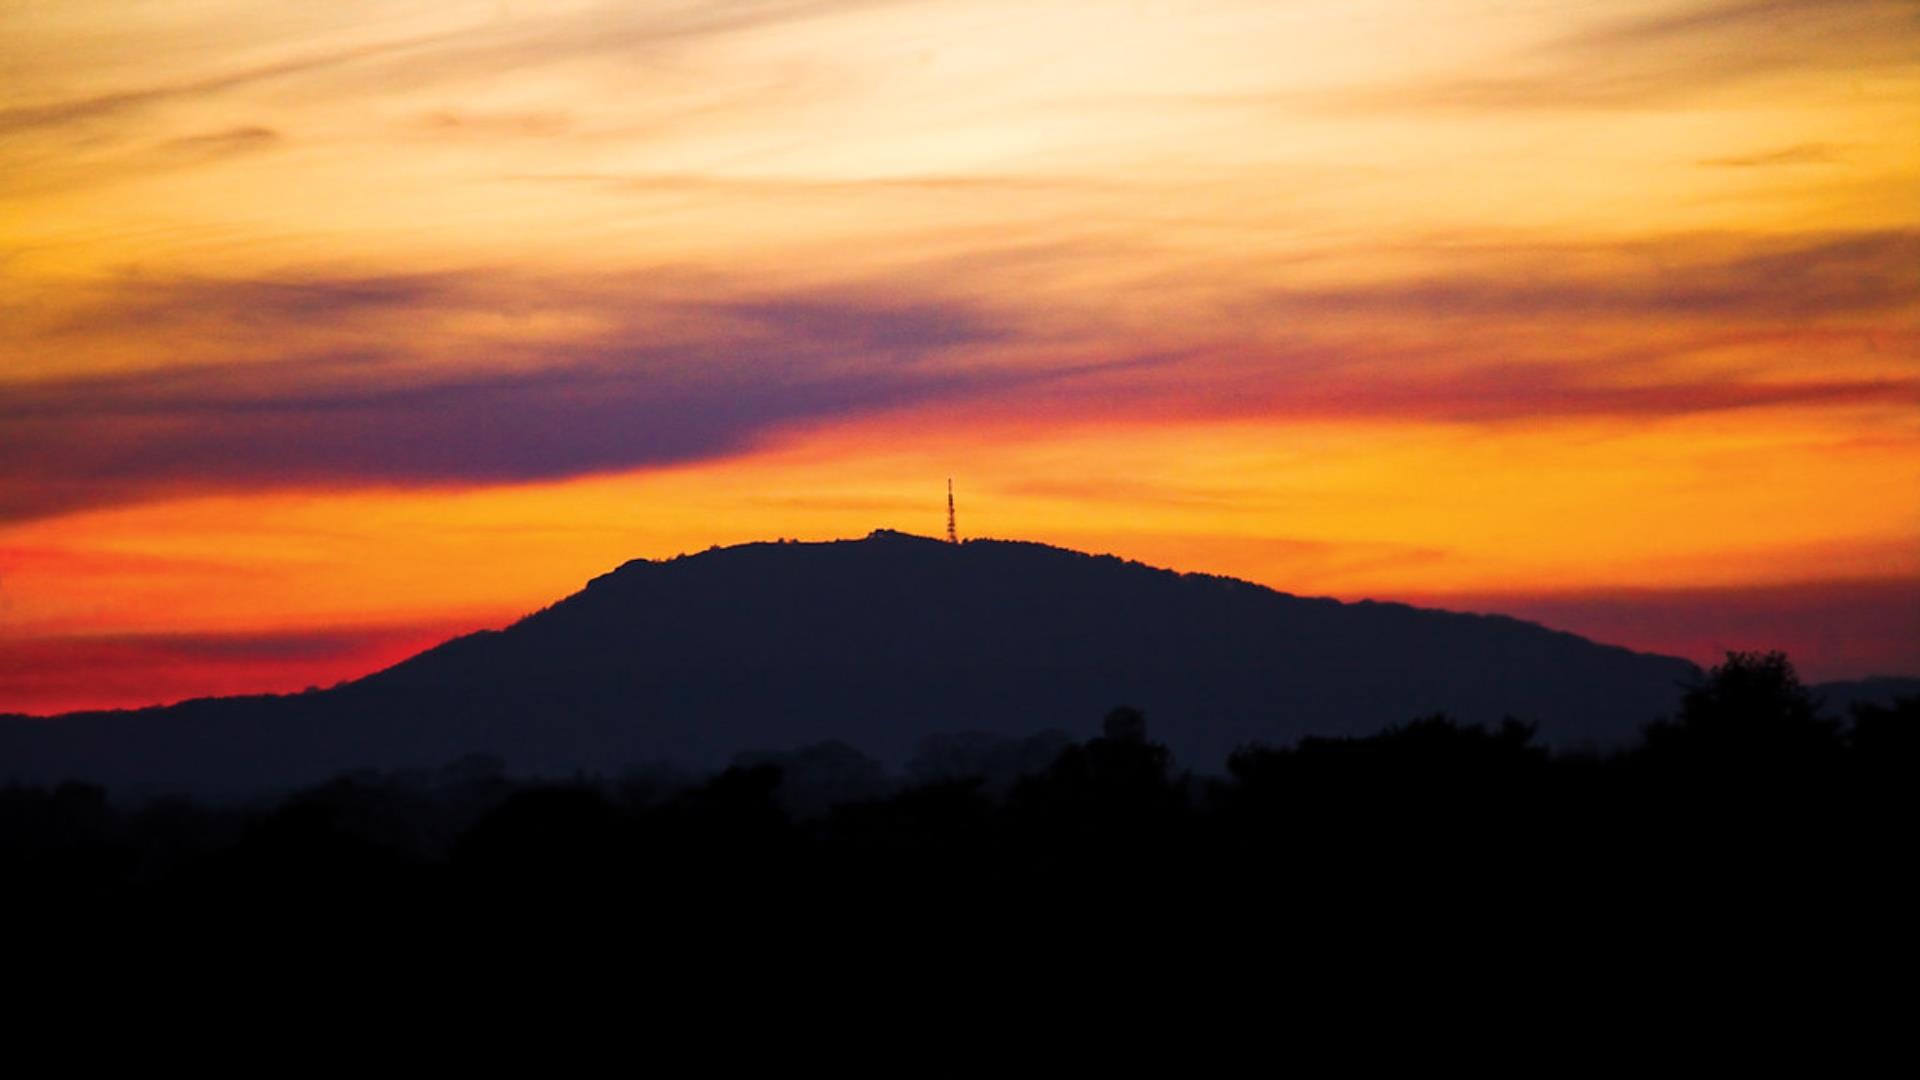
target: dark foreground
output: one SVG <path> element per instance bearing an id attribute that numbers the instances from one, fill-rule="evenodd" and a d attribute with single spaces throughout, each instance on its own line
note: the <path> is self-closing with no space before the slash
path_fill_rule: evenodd
<path id="1" fill-rule="evenodd" d="M 1454 936 L 1468 927 L 1579 937 L 1602 925 L 1694 926 L 1703 935 L 1746 925 L 1776 948 L 1786 919 L 1820 919 L 1822 935 L 1864 934 L 1907 906 L 1920 757 L 1920 699 L 1857 709 L 1848 724 L 1821 719 L 1781 658 L 1734 656 L 1688 696 L 1681 717 L 1653 726 L 1634 750 L 1603 757 L 1548 753 L 1518 724 L 1489 730 L 1429 717 L 1371 736 L 1238 751 L 1219 780 L 1179 773 L 1129 709 L 1108 717 L 1108 736 L 1062 747 L 1043 740 L 981 748 L 915 780 L 891 783 L 827 749 L 739 766 L 696 782 L 659 774 L 532 784 L 507 780 L 487 761 L 465 761 L 433 777 L 351 776 L 260 806 L 218 808 L 171 800 L 120 808 L 87 784 L 0 790 L 0 874 L 14 912 L 81 913 L 122 925 L 189 915 L 198 920 L 370 920 L 417 925 L 513 920 L 560 926 L 608 919 L 683 947 L 717 932 L 729 938 L 898 934 L 923 943 L 1014 926 L 1047 933 L 1122 933 L 1167 943 L 1226 929 L 1304 940 L 1369 924 Z"/>

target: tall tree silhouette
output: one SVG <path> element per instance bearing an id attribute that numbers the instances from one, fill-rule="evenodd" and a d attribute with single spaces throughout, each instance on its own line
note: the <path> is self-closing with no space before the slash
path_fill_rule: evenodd
<path id="1" fill-rule="evenodd" d="M 1701 681 L 1685 690 L 1678 719 L 1654 723 L 1647 731 L 1647 751 L 1655 757 L 1676 756 L 1692 759 L 1710 759 L 1730 767 L 1802 767 L 1835 757 L 1841 747 L 1839 724 L 1820 715 L 1819 703 L 1802 683 L 1785 653 L 1729 651 L 1724 662 L 1710 670 Z"/>

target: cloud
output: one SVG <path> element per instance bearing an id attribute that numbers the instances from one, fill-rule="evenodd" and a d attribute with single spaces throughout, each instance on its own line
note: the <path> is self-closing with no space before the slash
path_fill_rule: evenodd
<path id="1" fill-rule="evenodd" d="M 558 110 L 503 112 L 489 112 L 466 109 L 438 109 L 424 115 L 418 120 L 417 129 L 433 134 L 446 136 L 521 137 L 548 137 L 567 133 L 575 125 L 572 115 Z"/>
<path id="2" fill-rule="evenodd" d="M 1003 412 L 1171 420 L 1236 418 L 1272 421 L 1406 421 L 1489 425 L 1550 423 L 1570 419 L 1654 419 L 1767 407 L 1826 407 L 1867 404 L 1920 405 L 1920 377 L 1764 379 L 1731 375 L 1640 374 L 1623 380 L 1606 362 L 1466 362 L 1441 348 L 1387 357 L 1361 343 L 1307 346 L 1296 352 L 1258 347 L 1231 348 L 1151 368 L 1088 374 L 1086 378 L 1054 386 L 1042 401 L 1008 402 Z"/>
<path id="3" fill-rule="evenodd" d="M 72 193 L 85 189 L 149 179 L 163 173 L 213 165 L 238 157 L 271 150 L 286 143 L 281 131 L 263 124 L 248 124 L 215 131 L 204 131 L 142 144 L 124 140 L 103 140 L 88 153 L 75 153 L 69 147 L 50 154 L 45 146 L 18 145 L 11 153 L 21 167 L 0 175 L 0 198 Z"/>
<path id="4" fill-rule="evenodd" d="M 1855 72 L 1920 63 L 1920 7 L 1907 0 L 1739 0 L 1695 6 L 1673 13 L 1616 20 L 1570 34 L 1513 57 L 1506 73 L 1445 78 L 1340 96 L 1340 106 L 1368 109 L 1417 107 L 1486 110 L 1581 109 L 1634 109 L 1671 105 L 1750 80 L 1786 74 L 1818 75 L 1838 71 Z"/>
<path id="5" fill-rule="evenodd" d="M 912 2 L 901 0 L 684 0 L 643 5 L 610 2 L 575 10 L 488 20 L 446 31 L 354 45 L 83 96 L 0 108 L 0 138 L 120 117 L 149 108 L 243 91 L 281 80 L 308 77 L 319 91 L 335 96 L 441 84 L 476 78 L 497 78 L 502 71 L 592 57 L 665 48 L 840 12 Z M 486 122 L 479 115 L 448 112 L 456 128 L 467 121 Z M 221 43 L 212 31 L 202 48 L 216 49 Z"/>
<path id="6" fill-rule="evenodd" d="M 1204 483 L 1170 483 L 1128 478 L 1103 477 L 1098 479 L 1035 479 L 1006 485 L 1004 491 L 1009 494 L 1083 504 L 1102 502 L 1122 504 L 1131 507 L 1233 509 L 1244 510 L 1257 507 L 1272 498 L 1271 493 L 1257 486 Z M 1304 546 L 1310 541 L 1291 541 Z"/>
<path id="7" fill-rule="evenodd" d="M 1302 314 L 1377 310 L 1414 311 L 1439 315 L 1679 317 L 1709 319 L 1797 320 L 1907 310 L 1920 306 L 1920 231 L 1887 230 L 1795 240 L 1728 257 L 1703 257 L 1676 243 L 1627 246 L 1596 252 L 1541 249 L 1518 261 L 1510 274 L 1464 271 L 1454 276 L 1369 284 L 1345 289 L 1275 291 L 1270 298 L 1275 311 Z M 1582 274 L 1582 253 L 1601 266 Z"/>
<path id="8" fill-rule="evenodd" d="M 222 131 L 205 133 L 166 140 L 154 148 L 161 154 L 186 156 L 197 159 L 211 159 L 270 148 L 282 141 L 282 136 L 274 129 L 259 125 L 238 126 Z"/>
<path id="9" fill-rule="evenodd" d="M 1367 416 L 1474 422 L 1527 422 L 1544 418 L 1593 417 L 1653 418 L 1771 406 L 1920 401 L 1920 379 L 1804 380 L 1780 383 L 1749 382 L 1736 379 L 1689 380 L 1622 386 L 1595 384 L 1588 373 L 1547 365 L 1529 367 L 1493 365 L 1438 377 L 1303 387 L 1274 395 L 1277 411 L 1302 415 Z"/>
<path id="10" fill-rule="evenodd" d="M 525 183 L 586 185 L 617 193 L 672 193 L 709 192 L 740 195 L 831 194 L 864 195 L 886 191 L 970 194 L 1026 191 L 1078 194 L 1122 188 L 1125 182 L 1084 176 L 1052 176 L 1005 174 L 929 174 L 885 176 L 823 177 L 795 176 L 745 176 L 681 173 L 555 173 L 514 175 L 505 178 Z"/>
<path id="11" fill-rule="evenodd" d="M 1568 38 L 1564 45 L 1573 48 L 1616 48 L 1666 47 L 1680 40 L 1703 37 L 1789 41 L 1798 39 L 1803 53 L 1810 51 L 1809 35 L 1819 41 L 1836 38 L 1850 43 L 1863 40 L 1885 20 L 1892 25 L 1920 28 L 1920 15 L 1909 0 L 1720 0 L 1670 14 L 1654 15 L 1613 22 Z"/>
<path id="12" fill-rule="evenodd" d="M 407 317 L 432 318 L 457 310 L 514 311 L 516 306 L 509 297 L 477 293 L 478 276 L 470 273 L 292 274 L 236 279 L 131 272 L 97 281 L 61 282 L 57 287 L 1 278 L 0 311 L 13 330 L 9 344 L 21 357 L 136 356 L 155 366 L 200 365 L 223 362 L 293 362 L 308 358 L 339 362 L 358 350 L 393 360 L 411 353 L 417 344 L 392 337 L 405 330 Z"/>
<path id="13" fill-rule="evenodd" d="M 388 74 L 410 81 L 430 81 L 496 73 L 506 68 L 674 46 L 842 13 L 905 5 L 916 0 L 671 0 L 643 5 L 609 2 L 566 13 L 525 16 L 451 37 L 431 54 L 388 69 Z"/>
<path id="14" fill-rule="evenodd" d="M 418 50 L 449 39 L 452 35 L 428 35 L 346 48 L 202 76 L 59 101 L 0 109 L 0 137 L 38 129 L 103 118 L 158 104 L 218 94 L 277 79 L 339 67 L 376 58 Z"/>
<path id="15" fill-rule="evenodd" d="M 504 346 L 490 364 L 409 363 L 403 342 L 386 354 L 309 355 L 272 363 L 222 364 L 14 384 L 0 403 L 0 519 L 20 519 L 121 500 L 230 488 L 360 485 L 458 485 L 536 480 L 736 453 L 775 427 L 950 397 L 1005 391 L 1072 372 L 977 368 L 933 361 L 943 350 L 1001 340 L 1000 323 L 969 308 L 848 291 L 628 305 L 625 322 L 589 339 Z M 229 283 L 191 282 L 157 290 L 166 299 L 131 317 L 161 320 L 170 304 L 201 303 L 295 337 L 301 326 L 369 308 L 448 301 L 462 281 L 425 277 Z M 668 317 L 693 320 L 705 333 L 673 341 L 653 329 Z"/>
<path id="16" fill-rule="evenodd" d="M 1312 420 L 1402 419 L 1479 424 L 1536 423 L 1562 418 L 1655 418 L 1754 408 L 1907 404 L 1920 399 L 1920 376 L 1884 365 L 1822 374 L 1795 350 L 1824 318 L 1859 338 L 1920 302 L 1920 232 L 1812 236 L 1706 256 L 1692 240 L 1575 253 L 1553 247 L 1468 255 L 1454 276 L 1263 291 L 1201 318 L 1103 321 L 1098 310 L 1065 317 L 1051 298 L 1035 313 L 1005 289 L 968 301 L 969 281 L 908 272 L 829 287 L 772 291 L 714 273 L 663 268 L 602 276 L 539 277 L 507 270 L 119 281 L 62 315 L 41 317 L 20 338 L 23 351 L 84 354 L 99 343 L 138 341 L 153 351 L 149 369 L 11 380 L 0 398 L 0 521 L 121 502 L 219 490 L 351 486 L 457 486 L 544 480 L 740 454 L 778 430 L 880 411 L 939 407 L 1033 424 L 1225 417 Z M 1645 328 L 1644 340 L 1601 353 L 1563 340 L 1597 321 Z M 1741 349 L 1741 367 L 1691 365 L 1689 350 Z"/>
<path id="17" fill-rule="evenodd" d="M 1697 162 L 1702 166 L 1724 168 L 1753 168 L 1789 165 L 1830 164 L 1840 160 L 1838 148 L 1830 143 L 1806 143 L 1759 153 L 1707 159 Z"/>
<path id="18" fill-rule="evenodd" d="M 349 319 L 374 311 L 396 309 L 417 310 L 449 303 L 472 277 L 465 274 L 392 273 L 331 276 L 310 274 L 234 279 L 199 277 L 147 278 L 133 277 L 107 282 L 93 303 L 70 315 L 66 325 L 71 329 L 111 324 L 116 332 L 184 322 L 203 324 L 210 320 L 277 328 L 290 333 L 307 323 Z"/>

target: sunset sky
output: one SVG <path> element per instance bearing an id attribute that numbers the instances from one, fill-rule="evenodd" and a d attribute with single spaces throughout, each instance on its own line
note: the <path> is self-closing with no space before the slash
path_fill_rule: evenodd
<path id="1" fill-rule="evenodd" d="M 1723 648 L 1785 647 L 1813 678 L 1920 673 L 1920 4 L 1912 0 L 1045 0 L 472 0 L 0 0 L 0 711 L 42 712 L 323 685 L 369 671 L 458 632 L 510 622 L 622 562 L 756 539 L 855 537 L 881 527 L 939 535 L 952 476 L 964 535 L 1037 540 L 1316 594 L 1508 612 L 1612 642 L 1712 661 Z"/>

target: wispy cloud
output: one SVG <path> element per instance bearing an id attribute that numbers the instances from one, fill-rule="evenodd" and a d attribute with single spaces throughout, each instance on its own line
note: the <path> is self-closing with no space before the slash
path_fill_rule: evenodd
<path id="1" fill-rule="evenodd" d="M 185 156 L 200 159 L 215 158 L 267 149 L 281 143 L 283 138 L 278 131 L 262 125 L 246 125 L 219 131 L 202 133 L 165 140 L 154 149 L 161 154 Z"/>
<path id="2" fill-rule="evenodd" d="M 1344 386 L 1310 386 L 1276 395 L 1275 410 L 1301 415 L 1399 417 L 1427 420 L 1524 423 L 1566 417 L 1654 418 L 1768 406 L 1920 402 L 1920 379 L 1802 380 L 1778 384 L 1721 378 L 1619 386 L 1599 384 L 1562 368 L 1495 365 L 1426 379 L 1357 382 Z"/>
<path id="3" fill-rule="evenodd" d="M 1682 10 L 1609 21 L 1556 39 L 1513 57 L 1505 71 L 1448 77 L 1354 94 L 1339 100 L 1366 108 L 1448 108 L 1494 110 L 1581 109 L 1641 109 L 1675 104 L 1746 81 L 1781 75 L 1852 72 L 1920 63 L 1920 8 L 1904 0 L 1738 0 L 1685 6 Z"/>
<path id="4" fill-rule="evenodd" d="M 783 427 L 886 410 L 964 404 L 1040 424 L 1098 418 L 1247 417 L 1508 424 L 1591 417 L 1652 418 L 1756 408 L 1891 404 L 1920 400 L 1920 380 L 1889 369 L 1830 374 L 1758 364 L 1698 369 L 1684 362 L 1689 350 L 1714 346 L 1736 328 L 1884 316 L 1920 305 L 1920 233 L 1891 232 L 1815 237 L 1707 259 L 1684 243 L 1581 261 L 1541 249 L 1447 277 L 1267 291 L 1230 310 L 1227 321 L 1191 320 L 1142 337 L 1090 317 L 1064 335 L 1002 293 L 990 309 L 913 274 L 777 293 L 714 275 L 541 278 L 499 271 L 134 281 L 40 330 L 39 340 L 72 346 L 96 331 L 204 353 L 204 362 L 105 375 L 15 383 L 0 403 L 0 517 L 18 519 L 118 501 L 225 488 L 477 484 L 548 479 L 738 454 Z M 1444 326 L 1580 325 L 1612 319 L 1701 326 L 1625 353 L 1562 351 L 1552 335 L 1485 356 Z M 483 317 L 508 329 L 461 330 Z"/>
<path id="5" fill-rule="evenodd" d="M 734 453 L 774 427 L 951 396 L 973 395 L 1064 376 L 1062 371 L 976 368 L 923 362 L 947 349 L 998 340 L 1004 332 L 992 319 L 964 308 L 852 291 L 666 304 L 627 312 L 628 322 L 588 339 L 525 345 L 494 362 L 443 367 L 409 363 L 402 342 L 387 354 L 310 355 L 280 363 L 175 367 L 114 376 L 34 382 L 13 387 L 1 402 L 0 517 L 17 519 L 106 502 L 187 491 L 284 486 L 452 485 L 533 480 Z M 441 278 L 184 284 L 169 294 L 169 303 L 210 303 L 244 313 L 258 331 L 287 330 L 352 311 L 435 298 L 455 285 Z M 652 327 L 665 317 L 691 318 L 710 329 L 696 341 L 658 341 Z"/>
<path id="6" fill-rule="evenodd" d="M 1560 315 L 1682 317 L 1706 319 L 1799 320 L 1920 308 L 1920 232 L 1899 229 L 1764 242 L 1743 253 L 1713 256 L 1683 242 L 1625 245 L 1582 251 L 1545 247 L 1515 259 L 1508 275 L 1466 268 L 1447 276 L 1319 290 L 1279 290 L 1270 297 L 1277 311 L 1305 314 L 1349 310 L 1418 311 L 1438 315 Z"/>
<path id="7" fill-rule="evenodd" d="M 547 137 L 564 134 L 573 128 L 575 121 L 569 113 L 558 110 L 504 111 L 484 111 L 442 108 L 426 113 L 418 119 L 417 129 L 428 134 L 453 137 Z"/>
<path id="8" fill-rule="evenodd" d="M 1722 168 L 1760 168 L 1778 166 L 1831 164 L 1841 160 L 1840 148 L 1830 143 L 1804 143 L 1763 152 L 1706 159 L 1698 163 L 1703 166 Z"/>
<path id="9" fill-rule="evenodd" d="M 1678 40 L 1729 35 L 1745 40 L 1757 36 L 1772 41 L 1799 39 L 1805 48 L 1809 34 L 1820 41 L 1837 40 L 1858 44 L 1886 25 L 1920 28 L 1920 14 L 1908 0 L 1715 0 L 1686 6 L 1682 10 L 1612 22 L 1567 38 L 1570 47 L 1664 47 Z M 1894 42 L 1889 44 L 1911 56 L 1914 47 L 1911 42 Z"/>
<path id="10" fill-rule="evenodd" d="M 686 0 L 642 5 L 608 3 L 541 14 L 473 22 L 444 31 L 355 44 L 168 81 L 0 109 L 0 135 L 119 114 L 152 105 L 222 94 L 292 77 L 325 73 L 377 61 L 389 62 L 383 68 L 366 70 L 367 81 L 389 87 L 397 77 L 411 83 L 499 72 L 515 67 L 687 42 L 841 12 L 911 2 L 907 0 Z"/>
<path id="11" fill-rule="evenodd" d="M 326 70 L 378 58 L 409 53 L 454 39 L 458 34 L 436 34 L 337 49 L 170 82 L 127 88 L 114 92 L 0 109 L 0 137 L 71 123 L 114 116 L 153 105 L 223 93 L 278 79 Z"/>

